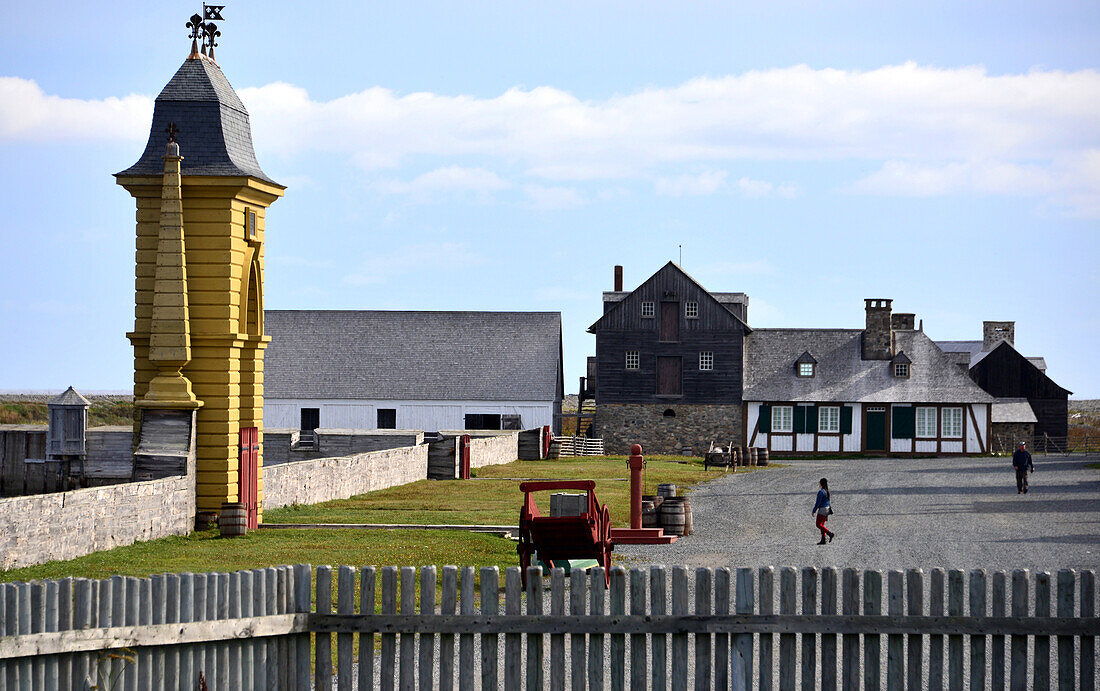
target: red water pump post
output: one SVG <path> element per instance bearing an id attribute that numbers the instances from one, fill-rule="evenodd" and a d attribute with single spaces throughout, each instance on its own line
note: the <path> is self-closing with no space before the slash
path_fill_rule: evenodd
<path id="1" fill-rule="evenodd" d="M 628 461 L 628 465 L 630 469 L 630 528 L 635 529 L 642 529 L 642 471 L 645 465 L 642 449 L 638 443 L 631 446 L 631 454 Z"/>

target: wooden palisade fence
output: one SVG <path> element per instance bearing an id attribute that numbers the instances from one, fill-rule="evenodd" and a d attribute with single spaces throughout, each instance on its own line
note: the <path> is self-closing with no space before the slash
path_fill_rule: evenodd
<path id="1" fill-rule="evenodd" d="M 502 608 L 498 568 L 412 567 L 361 568 L 298 565 L 231 573 L 158 575 L 150 578 L 73 579 L 0 585 L 0 689 L 83 688 L 95 675 L 118 675 L 112 689 L 197 689 L 200 673 L 209 689 L 321 689 L 414 688 L 598 689 L 855 688 L 1095 688 L 1095 636 L 1099 635 L 1094 572 L 1057 572 L 867 571 L 806 568 L 759 569 L 613 568 L 608 590 L 601 570 L 550 573 L 549 589 L 534 566 L 524 593 L 518 567 L 505 571 Z M 107 654 L 122 648 L 132 661 Z"/>

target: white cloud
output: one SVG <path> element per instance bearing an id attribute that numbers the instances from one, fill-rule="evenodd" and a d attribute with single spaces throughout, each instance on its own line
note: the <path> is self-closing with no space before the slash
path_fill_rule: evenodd
<path id="1" fill-rule="evenodd" d="M 705 171 L 697 175 L 685 174 L 670 178 L 665 177 L 659 178 L 655 181 L 655 192 L 660 195 L 677 197 L 688 195 L 709 195 L 729 189 L 728 179 L 728 172 L 723 170 Z"/>
<path id="2" fill-rule="evenodd" d="M 477 266 L 486 263 L 484 257 L 472 251 L 463 243 L 442 242 L 440 243 L 419 243 L 395 248 L 388 252 L 378 252 L 371 255 L 360 264 L 359 270 L 343 277 L 342 283 L 357 286 L 383 284 L 396 277 L 411 274 L 419 274 L 437 269 L 450 268 L 456 266 Z"/>
<path id="3" fill-rule="evenodd" d="M 550 210 L 572 208 L 586 204 L 586 199 L 577 189 L 560 186 L 547 186 L 530 184 L 524 186 L 523 190 L 529 206 L 539 210 Z"/>
<path id="4" fill-rule="evenodd" d="M 681 84 L 585 101 L 557 87 L 514 88 L 492 98 L 422 92 L 402 94 L 378 86 L 326 101 L 313 100 L 303 88 L 281 82 L 239 91 L 250 110 L 261 157 L 323 152 L 344 156 L 367 170 L 394 169 L 423 158 L 447 163 L 461 157 L 476 157 L 483 177 L 464 181 L 486 195 L 509 180 L 614 183 L 654 179 L 666 194 L 718 193 L 726 185 L 740 196 L 798 194 L 793 186 L 746 179 L 732 181 L 717 171 L 682 180 L 669 171 L 688 166 L 706 170 L 744 160 L 869 161 L 883 170 L 849 189 L 878 194 L 913 189 L 928 195 L 977 190 L 992 194 L 1030 194 L 1079 214 L 1100 205 L 1091 163 L 1073 163 L 1100 149 L 1100 72 L 1092 68 L 1073 72 L 1037 69 L 1017 74 L 991 75 L 981 66 L 942 69 L 907 63 L 868 70 L 813 69 L 805 65 L 690 80 Z M 144 139 L 152 101 L 142 97 L 88 101 L 45 95 L 33 82 L 11 77 L 0 80 L 0 142 L 84 137 Z M 444 182 L 429 178 L 402 183 L 412 188 Z"/>
<path id="5" fill-rule="evenodd" d="M 0 77 L 0 144 L 15 141 L 66 141 L 75 139 L 145 141 L 152 116 L 153 100 L 147 97 L 132 95 L 121 98 L 111 97 L 100 100 L 71 99 L 45 94 L 35 81 L 15 77 Z"/>
<path id="6" fill-rule="evenodd" d="M 491 171 L 481 168 L 466 168 L 458 166 L 449 166 L 436 169 L 420 175 L 410 181 L 390 180 L 375 184 L 376 189 L 386 194 L 400 194 L 409 195 L 423 200 L 454 195 L 470 195 L 485 197 L 495 192 L 511 188 L 512 184 Z"/>

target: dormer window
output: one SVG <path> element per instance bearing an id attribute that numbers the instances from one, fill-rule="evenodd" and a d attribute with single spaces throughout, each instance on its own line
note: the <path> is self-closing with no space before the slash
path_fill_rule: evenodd
<path id="1" fill-rule="evenodd" d="M 698 318 L 698 302 L 689 301 L 685 303 L 685 318 L 691 319 Z"/>
<path id="2" fill-rule="evenodd" d="M 906 379 L 910 378 L 912 360 L 903 352 L 898 352 L 891 361 L 894 378 L 902 378 Z"/>
<path id="3" fill-rule="evenodd" d="M 795 361 L 796 376 L 800 378 L 811 378 L 815 376 L 816 372 L 816 367 L 817 361 L 807 350 Z"/>
<path id="4" fill-rule="evenodd" d="M 641 316 L 644 318 L 653 318 L 655 315 L 655 303 L 652 301 L 642 301 L 641 306 Z"/>

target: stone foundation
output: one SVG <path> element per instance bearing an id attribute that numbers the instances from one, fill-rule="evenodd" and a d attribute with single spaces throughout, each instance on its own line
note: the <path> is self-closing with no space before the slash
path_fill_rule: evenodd
<path id="1" fill-rule="evenodd" d="M 993 443 L 991 453 L 1006 453 L 1011 454 L 1015 449 L 1020 441 L 1027 441 L 1030 448 L 1035 425 L 1031 423 L 1007 423 L 993 422 L 992 428 Z"/>
<path id="2" fill-rule="evenodd" d="M 742 405 L 622 404 L 599 404 L 597 408 L 591 436 L 603 438 L 606 453 L 618 455 L 628 454 L 632 443 L 642 444 L 643 454 L 685 454 L 699 456 L 705 455 L 712 441 L 725 446 L 732 441 L 739 446 L 742 442 Z M 673 416 L 665 416 L 669 410 Z"/>

